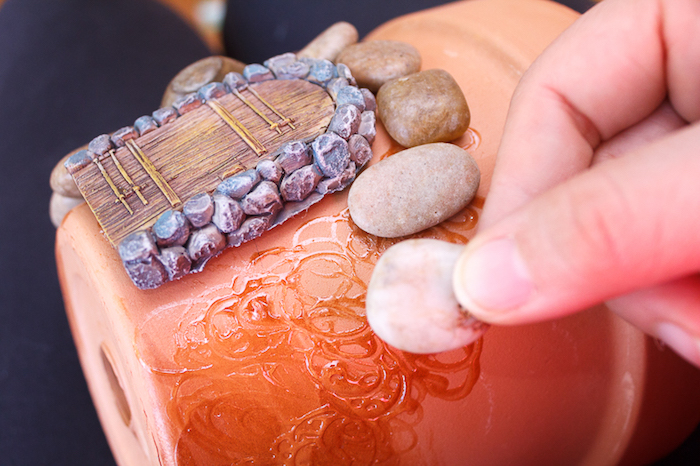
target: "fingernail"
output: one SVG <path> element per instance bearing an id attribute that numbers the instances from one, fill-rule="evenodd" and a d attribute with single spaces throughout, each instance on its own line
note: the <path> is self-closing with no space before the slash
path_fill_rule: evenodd
<path id="1" fill-rule="evenodd" d="M 481 308 L 490 311 L 501 312 L 515 309 L 526 303 L 530 297 L 534 288 L 525 264 L 517 249 L 514 240 L 507 238 L 487 242 L 466 257 L 462 265 L 460 280 L 470 299 Z"/>
<path id="2" fill-rule="evenodd" d="M 656 329 L 656 336 L 666 343 L 685 359 L 694 364 L 700 364 L 700 339 L 694 337 L 684 329 L 672 323 L 660 323 Z"/>

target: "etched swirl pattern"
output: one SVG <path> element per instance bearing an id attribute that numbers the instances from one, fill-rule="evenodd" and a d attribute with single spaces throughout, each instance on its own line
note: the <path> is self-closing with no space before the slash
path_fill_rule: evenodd
<path id="1" fill-rule="evenodd" d="M 383 343 L 372 332 L 365 319 L 364 300 L 371 269 L 383 251 L 397 241 L 367 235 L 353 225 L 346 209 L 338 214 L 314 219 L 303 225 L 293 237 L 292 246 L 261 251 L 238 274 L 229 293 L 206 308 L 196 320 L 183 320 L 175 335 L 177 346 L 173 358 L 177 367 L 192 368 L 168 376 L 177 378 L 167 410 L 171 421 L 180 432 L 176 448 L 177 464 L 326 464 L 330 465 L 399 464 L 402 454 L 411 451 L 419 442 L 415 427 L 423 417 L 422 402 L 429 396 L 444 400 L 458 400 L 468 396 L 478 377 L 482 340 L 461 349 L 439 355 L 419 355 L 404 353 Z M 416 236 L 464 243 L 476 224 L 481 200 L 447 221 Z"/>

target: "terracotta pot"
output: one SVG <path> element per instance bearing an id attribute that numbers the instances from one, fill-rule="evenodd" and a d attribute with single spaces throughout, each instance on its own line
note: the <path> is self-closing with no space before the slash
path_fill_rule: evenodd
<path id="1" fill-rule="evenodd" d="M 330 196 L 307 212 L 246 245 L 226 251 L 208 264 L 206 270 L 150 291 L 138 291 L 125 274 L 117 254 L 105 240 L 87 206 L 77 207 L 67 216 L 57 235 L 57 262 L 68 314 L 89 387 L 116 459 L 122 465 L 167 464 L 369 464 L 375 462 L 397 464 L 637 464 L 652 461 L 676 447 L 700 420 L 700 372 L 602 307 L 561 320 L 516 328 L 493 328 L 477 344 L 441 355 L 417 356 L 390 349 L 373 335 L 364 318 L 363 297 L 374 262 L 392 242 L 364 234 L 349 222 L 345 193 Z M 463 243 L 472 235 L 488 186 L 510 96 L 524 70 L 552 39 L 577 18 L 577 14 L 557 4 L 536 0 L 485 0 L 458 3 L 399 18 L 375 30 L 368 38 L 402 40 L 417 46 L 423 58 L 423 69 L 442 68 L 453 74 L 467 97 L 472 114 L 472 129 L 455 143 L 471 151 L 484 174 L 477 200 L 469 209 L 421 235 Z M 399 149 L 380 127 L 373 147 L 376 160 Z"/>

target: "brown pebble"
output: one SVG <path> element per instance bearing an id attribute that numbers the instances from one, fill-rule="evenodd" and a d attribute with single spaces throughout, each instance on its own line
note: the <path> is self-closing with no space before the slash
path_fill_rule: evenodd
<path id="1" fill-rule="evenodd" d="M 376 93 L 384 83 L 420 71 L 421 59 L 419 52 L 412 45 L 403 42 L 378 40 L 358 43 L 345 48 L 336 59 L 336 63 L 342 63 L 348 66 L 360 87 L 365 87 Z"/>
<path id="2" fill-rule="evenodd" d="M 443 143 L 435 143 L 404 150 L 369 167 L 355 180 L 350 189 L 348 203 L 351 217 L 357 226 L 368 233 L 383 237 L 398 237 L 413 234 L 433 226 L 454 215 L 471 202 L 479 186 L 480 172 L 476 163 L 469 153 L 455 145 Z"/>
<path id="3" fill-rule="evenodd" d="M 357 42 L 359 35 L 357 30 L 352 24 L 345 22 L 339 22 L 332 25 L 315 38 L 296 55 L 300 58 L 304 57 L 308 58 L 323 59 L 334 61 L 338 55 L 343 50 L 348 46 Z"/>
<path id="4" fill-rule="evenodd" d="M 432 69 L 394 80 L 382 86 L 377 95 L 377 105 L 379 116 L 389 134 L 401 145 L 408 147 L 437 142 L 447 142 L 457 139 L 468 129 L 470 121 L 470 111 L 463 93 L 453 77 L 444 70 Z"/>
<path id="5" fill-rule="evenodd" d="M 73 153 L 69 153 L 60 160 L 53 169 L 50 176 L 50 185 L 53 192 L 63 196 L 82 200 L 82 196 L 72 177 L 64 164 Z"/>

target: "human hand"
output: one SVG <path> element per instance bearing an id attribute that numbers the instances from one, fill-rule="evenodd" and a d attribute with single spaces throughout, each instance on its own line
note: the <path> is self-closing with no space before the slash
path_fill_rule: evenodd
<path id="1" fill-rule="evenodd" d="M 697 153 L 700 142 L 700 85 L 696 78 L 700 73 L 700 3 L 694 0 L 606 0 L 589 11 L 546 50 L 524 76 L 513 98 L 490 190 L 476 237 L 468 244 L 457 263 L 453 278 L 454 290 L 460 303 L 481 321 L 507 325 L 528 323 L 564 316 L 605 300 L 612 310 L 642 330 L 661 339 L 689 361 L 700 367 L 700 158 Z"/>

